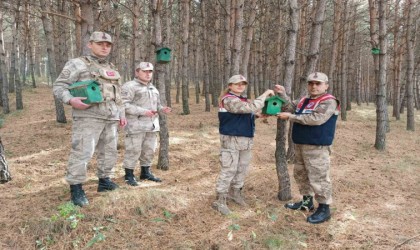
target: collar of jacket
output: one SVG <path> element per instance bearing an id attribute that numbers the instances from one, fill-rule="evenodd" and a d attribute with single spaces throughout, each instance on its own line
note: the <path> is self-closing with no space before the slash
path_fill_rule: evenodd
<path id="1" fill-rule="evenodd" d="M 90 60 L 95 61 L 99 63 L 107 63 L 107 62 L 106 58 L 101 58 L 97 57 L 92 54 L 91 53 L 88 57 Z"/>
<path id="2" fill-rule="evenodd" d="M 135 81 L 145 86 L 149 86 L 152 85 L 151 82 L 148 82 L 148 83 L 140 81 L 138 78 L 134 78 L 134 82 Z"/>

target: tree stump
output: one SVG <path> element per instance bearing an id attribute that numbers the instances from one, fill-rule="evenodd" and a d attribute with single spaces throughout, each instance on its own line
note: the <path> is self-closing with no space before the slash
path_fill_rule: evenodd
<path id="1" fill-rule="evenodd" d="M 10 174 L 8 164 L 5 157 L 4 147 L 0 137 L 0 183 L 2 184 L 7 182 L 11 180 L 12 179 Z"/>

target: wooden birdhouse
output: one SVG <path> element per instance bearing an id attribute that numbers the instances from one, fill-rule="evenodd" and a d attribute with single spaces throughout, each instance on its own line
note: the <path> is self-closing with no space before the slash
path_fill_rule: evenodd
<path id="1" fill-rule="evenodd" d="M 281 108 L 282 106 L 286 101 L 278 96 L 273 96 L 269 98 L 268 97 L 265 101 L 265 104 L 262 110 L 262 113 L 268 115 L 275 115 L 281 112 Z"/>
<path id="2" fill-rule="evenodd" d="M 159 63 L 167 63 L 171 61 L 171 49 L 170 49 L 166 47 L 163 47 L 155 51 L 156 53 L 156 62 Z"/>
<path id="3" fill-rule="evenodd" d="M 380 54 L 380 49 L 378 48 L 372 48 L 371 50 L 372 54 L 376 55 Z"/>
<path id="4" fill-rule="evenodd" d="M 99 103 L 103 102 L 103 99 L 100 88 L 99 83 L 94 80 L 88 80 L 86 81 L 77 82 L 73 84 L 69 87 L 69 89 L 70 93 L 75 97 L 86 97 L 86 99 L 81 101 L 84 103 L 87 104 L 95 103 Z"/>

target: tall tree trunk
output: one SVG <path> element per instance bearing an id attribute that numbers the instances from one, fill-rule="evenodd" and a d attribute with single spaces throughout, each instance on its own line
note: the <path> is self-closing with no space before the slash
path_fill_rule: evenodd
<path id="1" fill-rule="evenodd" d="M 136 66 L 140 63 L 141 59 L 140 42 L 140 35 L 141 31 L 139 23 L 139 17 L 141 13 L 141 5 L 139 5 L 139 1 L 134 1 L 133 4 L 133 11 L 132 26 L 133 24 L 132 31 L 132 35 L 133 39 L 131 41 L 131 46 L 132 58 L 131 67 L 129 70 L 130 74 L 130 78 L 131 77 L 135 75 L 135 70 Z"/>
<path id="2" fill-rule="evenodd" d="M 20 10 L 21 0 L 17 0 L 16 3 L 15 11 L 14 16 L 14 22 L 12 26 L 12 41 L 11 48 L 10 61 L 9 82 L 9 93 L 14 93 L 15 91 L 15 85 L 18 80 L 19 82 L 19 75 L 17 67 L 17 59 L 18 61 L 17 54 L 17 50 L 19 38 L 19 32 L 20 16 L 19 18 L 20 13 L 19 8 Z"/>
<path id="3" fill-rule="evenodd" d="M 166 22 L 166 44 L 171 45 L 172 45 L 173 36 L 172 31 L 172 18 L 173 0 L 168 0 L 167 3 L 165 16 Z M 172 106 L 171 103 L 171 86 L 173 74 L 172 73 L 175 67 L 175 64 L 172 59 L 172 63 L 166 65 L 166 75 L 165 80 L 166 98 L 167 104 L 170 108 Z"/>
<path id="4" fill-rule="evenodd" d="M 218 0 L 215 4 L 215 19 L 214 29 L 215 35 L 213 36 L 214 50 L 215 51 L 214 55 L 209 54 L 209 62 L 214 62 L 210 68 L 210 79 L 211 88 L 210 86 L 211 98 L 211 102 L 214 107 L 218 107 L 219 103 L 218 102 L 218 98 L 222 90 L 225 83 L 225 74 L 223 74 L 223 58 L 221 42 L 222 37 L 220 33 L 221 17 L 220 10 L 221 12 L 221 6 Z M 210 59 L 214 58 L 214 60 Z"/>
<path id="5" fill-rule="evenodd" d="M 393 44 L 393 60 L 394 58 L 392 72 L 393 70 L 393 91 L 394 89 L 393 98 L 393 113 L 392 115 L 397 119 L 395 120 L 400 120 L 399 106 L 400 104 L 400 71 L 401 65 L 400 61 L 401 55 L 402 54 L 400 48 L 399 50 L 399 46 L 400 32 L 399 34 L 400 27 L 399 8 L 399 4 L 400 3 L 396 2 L 394 12 L 394 24 L 393 35 L 394 39 Z"/>
<path id="6" fill-rule="evenodd" d="M 231 66 L 231 38 L 230 40 L 231 32 L 230 24 L 231 14 L 231 0 L 225 0 L 225 5 L 223 9 L 225 11 L 224 28 L 224 33 L 225 33 L 224 37 L 225 41 L 224 46 L 224 73 L 225 71 L 223 82 L 223 83 L 225 87 L 228 83 L 227 82 L 230 76 Z"/>
<path id="7" fill-rule="evenodd" d="M 28 38 L 29 30 L 26 30 L 27 27 L 26 24 L 28 21 L 28 11 L 26 11 L 28 8 L 28 3 L 24 1 L 24 10 L 22 14 L 23 16 L 20 18 L 24 32 L 19 36 L 21 36 L 20 41 L 20 76 L 16 82 L 16 109 L 19 110 L 23 110 L 24 106 L 23 104 L 23 100 L 22 89 L 26 82 L 27 70 L 27 59 L 29 42 Z"/>
<path id="8" fill-rule="evenodd" d="M 90 50 L 87 46 L 91 34 L 95 31 L 94 28 L 94 20 L 95 14 L 93 8 L 94 4 L 99 0 L 79 0 L 80 8 L 80 18 L 82 19 L 80 29 L 81 27 L 81 55 L 89 55 L 90 51 Z"/>
<path id="9" fill-rule="evenodd" d="M 407 20 L 406 39 L 407 52 L 406 57 L 406 62 L 407 68 L 406 72 L 407 104 L 407 125 L 406 129 L 410 131 L 415 131 L 415 122 L 414 99 L 414 92 L 413 94 L 414 84 L 413 76 L 414 68 L 414 42 L 415 38 L 414 15 L 413 11 L 414 7 L 414 0 L 406 0 L 406 7 L 408 10 Z"/>
<path id="10" fill-rule="evenodd" d="M 361 106 L 362 100 L 361 96 L 362 84 L 363 80 L 362 79 L 362 69 L 361 64 L 362 66 L 361 57 L 361 51 L 359 50 L 356 67 L 356 82 L 357 80 L 356 89 L 356 102 L 358 106 Z"/>
<path id="11" fill-rule="evenodd" d="M 297 40 L 297 36 L 299 28 L 299 12 L 297 0 L 289 0 L 289 26 L 287 30 L 287 38 L 286 53 L 284 65 L 284 86 L 288 95 L 291 96 L 291 92 L 295 67 L 295 63 Z M 279 182 L 277 198 L 283 201 L 291 199 L 290 179 L 287 167 L 286 143 L 287 133 L 287 122 L 277 118 L 276 150 L 275 152 L 277 176 Z"/>
<path id="12" fill-rule="evenodd" d="M 236 0 L 235 7 L 235 19 L 234 38 L 232 46 L 232 64 L 231 75 L 234 75 L 239 74 L 240 66 L 241 61 L 240 60 L 242 45 L 242 32 L 244 20 L 243 15 L 244 4 L 244 0 Z"/>
<path id="13" fill-rule="evenodd" d="M 348 62 L 348 57 L 349 59 L 348 52 L 349 47 L 348 44 L 348 35 L 349 29 L 348 20 L 348 16 L 350 5 L 349 7 L 348 1 L 344 1 L 344 6 L 343 17 L 341 21 L 343 29 L 342 41 L 341 58 L 340 75 L 341 75 L 340 79 L 341 93 L 340 97 L 341 101 L 340 100 L 341 106 L 341 119 L 346 122 L 347 118 L 347 104 L 348 104 L 347 100 L 348 96 L 347 87 L 347 80 L 348 74 L 347 70 Z"/>
<path id="14" fill-rule="evenodd" d="M 188 85 L 189 79 L 188 75 L 189 69 L 188 64 L 189 60 L 188 55 L 189 30 L 190 8 L 190 0 L 182 0 L 182 15 L 183 13 L 182 29 L 183 31 L 181 41 L 182 39 L 182 58 L 183 56 L 182 63 L 182 100 L 183 114 L 186 115 L 190 114 L 188 99 Z"/>
<path id="15" fill-rule="evenodd" d="M 43 25 L 44 30 L 46 39 L 46 44 L 48 60 L 47 64 L 49 71 L 50 78 L 54 81 L 58 77 L 55 65 L 56 65 L 56 61 L 54 51 L 53 44 L 52 29 L 52 25 L 50 21 L 47 16 L 48 10 L 45 0 L 39 0 L 40 6 L 42 10 L 41 13 L 41 18 Z M 54 96 L 55 105 L 56 113 L 56 121 L 60 123 L 65 123 L 67 122 L 64 109 L 64 106 L 62 102 Z"/>
<path id="16" fill-rule="evenodd" d="M 387 27 L 386 20 L 386 15 L 385 11 L 386 7 L 386 0 L 378 0 L 379 26 L 379 47 L 380 51 L 379 58 L 379 68 L 377 86 L 376 112 L 377 114 L 377 124 L 376 131 L 375 148 L 379 150 L 385 150 L 386 146 L 387 115 L 386 94 L 386 81 L 387 59 L 387 42 L 386 31 Z"/>
<path id="17" fill-rule="evenodd" d="M 306 63 L 305 70 L 302 75 L 300 79 L 300 86 L 301 91 L 298 96 L 302 96 L 306 94 L 306 78 L 310 73 L 314 72 L 316 64 L 318 59 L 321 37 L 322 26 L 324 22 L 324 17 L 326 6 L 326 0 L 317 0 L 317 2 L 314 19 L 312 23 L 312 29 L 309 48 Z"/>
<path id="18" fill-rule="evenodd" d="M 195 18 L 191 18 L 191 26 L 193 30 L 192 31 L 192 40 L 191 38 L 193 49 L 193 53 L 192 51 L 193 58 L 192 62 L 193 64 L 192 68 L 193 68 L 192 72 L 192 76 L 191 78 L 195 84 L 195 103 L 198 104 L 200 103 L 200 96 L 201 92 L 200 85 L 201 79 L 199 76 L 199 63 L 201 60 L 199 52 L 199 35 L 198 35 L 200 31 L 197 23 L 195 20 Z"/>
<path id="19" fill-rule="evenodd" d="M 34 39 L 32 36 L 31 26 L 30 23 L 29 19 L 30 17 L 28 15 L 28 20 L 26 21 L 25 22 L 25 30 L 27 33 L 28 43 L 28 55 L 29 63 L 28 67 L 29 73 L 31 77 L 32 83 L 32 87 L 35 88 L 36 88 L 35 74 L 35 68 L 34 49 Z M 29 9 L 29 7 L 27 3 L 26 5 L 26 9 Z"/>
<path id="20" fill-rule="evenodd" d="M 165 113 L 161 112 L 159 114 L 160 132 L 159 130 L 160 140 L 159 155 L 157 167 L 158 169 L 167 170 L 169 169 L 169 158 L 168 154 L 169 150 L 169 135 L 166 118 L 167 118 Z M 154 23 L 155 40 L 154 43 L 157 47 L 156 49 L 163 47 L 162 38 L 161 14 L 162 10 L 162 6 L 163 2 L 160 0 L 153 0 L 152 3 L 153 8 L 152 12 Z M 160 63 L 156 63 L 154 74 L 160 94 L 160 99 L 161 105 L 166 106 L 167 102 L 166 100 L 165 77 L 166 70 L 165 69 L 165 65 Z"/>
<path id="21" fill-rule="evenodd" d="M 3 31 L 2 27 L 3 19 L 3 14 L 4 13 L 0 12 L 0 75 L 1 73 L 0 79 L 2 79 L 1 90 L 1 105 L 3 108 L 3 114 L 7 114 L 10 113 L 9 102 L 9 96 L 8 98 L 9 90 L 9 85 L 7 73 L 6 60 L 6 53 L 4 49 L 3 38 Z"/>
<path id="22" fill-rule="evenodd" d="M 241 73 L 246 77 L 244 78 L 248 79 L 248 68 L 249 60 L 253 38 L 256 14 L 256 10 L 257 0 L 252 0 L 251 3 L 250 10 L 250 14 L 247 26 L 247 34 L 244 49 L 242 64 Z M 248 88 L 249 92 L 251 90 L 251 86 L 249 86 Z M 250 93 L 247 95 L 250 96 Z"/>
<path id="23" fill-rule="evenodd" d="M 337 52 L 338 47 L 337 47 L 339 35 L 339 31 L 341 15 L 342 7 L 342 2 L 340 1 L 334 1 L 334 13 L 333 32 L 333 36 L 331 48 L 331 58 L 329 70 L 328 69 L 329 87 L 328 92 L 333 93 L 336 82 L 335 81 L 334 75 L 336 71 L 336 63 L 338 51 Z"/>
<path id="24" fill-rule="evenodd" d="M 202 43 L 203 43 L 202 49 L 203 53 L 203 71 L 204 83 L 203 85 L 205 101 L 205 110 L 206 112 L 210 112 L 210 99 L 209 95 L 210 89 L 210 78 L 208 54 L 208 48 L 210 47 L 207 35 L 207 31 L 209 28 L 207 25 L 208 19 L 207 21 L 206 3 L 204 0 L 201 4 L 201 14 L 203 22 L 201 30 L 201 35 L 203 39 Z"/>

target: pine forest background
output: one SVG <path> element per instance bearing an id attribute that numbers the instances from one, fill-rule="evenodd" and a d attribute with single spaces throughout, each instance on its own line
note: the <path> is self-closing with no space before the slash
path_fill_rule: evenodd
<path id="1" fill-rule="evenodd" d="M 205 111 L 217 105 L 217 97 L 231 75 L 240 73 L 248 78 L 252 86 L 248 91 L 248 96 L 253 97 L 277 83 L 286 84 L 289 94 L 298 97 L 305 92 L 304 79 L 308 72 L 317 71 L 325 72 L 330 78 L 331 91 L 340 99 L 344 108 L 341 118 L 345 119 L 346 111 L 351 109 L 351 104 L 371 103 L 384 98 L 380 104 L 393 105 L 392 115 L 398 119 L 405 108 L 412 113 L 412 107 L 419 108 L 419 81 L 420 53 L 418 25 L 419 3 L 413 0 L 377 1 L 340 0 L 334 1 L 320 0 L 314 1 L 248 0 L 177 1 L 83 0 L 66 1 L 62 0 L 2 0 L 0 7 L 0 63 L 1 100 L 4 115 L 10 112 L 8 93 L 16 92 L 16 109 L 23 109 L 25 101 L 20 93 L 23 87 L 34 87 L 44 81 L 51 85 L 67 60 L 87 53 L 86 44 L 91 33 L 96 30 L 110 33 L 115 41 L 110 59 L 119 69 L 125 82 L 132 78 L 135 65 L 141 61 L 155 62 L 155 50 L 166 46 L 172 50 L 172 62 L 158 67 L 156 84 L 166 86 L 166 100 L 169 105 L 174 102 L 184 102 L 184 114 L 189 114 L 187 98 L 200 102 L 200 95 L 205 95 Z M 175 101 L 171 99 L 171 91 L 176 91 Z M 291 66 L 293 70 L 284 70 Z"/>

